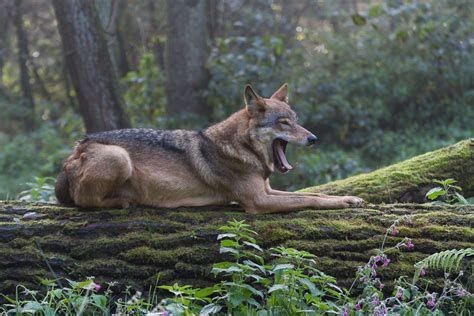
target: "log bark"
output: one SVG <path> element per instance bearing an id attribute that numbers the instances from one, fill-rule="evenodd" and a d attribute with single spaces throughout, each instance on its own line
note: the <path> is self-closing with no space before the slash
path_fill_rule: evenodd
<path id="1" fill-rule="evenodd" d="M 404 215 L 410 216 L 398 227 L 400 236 L 389 236 L 387 245 L 394 245 L 405 237 L 412 237 L 415 247 L 413 251 L 399 250 L 390 252 L 391 265 L 380 269 L 380 276 L 388 288 L 395 277 L 401 274 L 412 275 L 414 263 L 435 252 L 455 248 L 472 247 L 474 242 L 474 206 L 453 206 L 402 204 L 372 206 L 356 209 L 313 211 L 299 211 L 286 214 L 254 216 L 247 215 L 237 206 L 194 208 L 171 210 L 146 208 L 87 210 L 54 205 L 6 201 L 0 203 L 0 293 L 13 293 L 18 283 L 37 288 L 38 278 L 53 278 L 57 275 L 77 280 L 94 275 L 97 282 L 118 281 L 121 286 L 129 285 L 145 290 L 154 283 L 156 276 L 160 273 L 160 284 L 171 284 L 175 282 L 205 287 L 216 280 L 209 274 L 212 263 L 226 260 L 219 252 L 216 237 L 220 226 L 232 219 L 245 220 L 258 232 L 258 243 L 268 249 L 273 246 L 282 245 L 308 251 L 318 256 L 317 263 L 319 269 L 338 278 L 340 285 L 350 286 L 358 266 L 362 265 L 381 245 L 384 233 L 394 220 Z"/>
<path id="2" fill-rule="evenodd" d="M 302 191 L 323 193 L 337 195 L 353 195 L 361 197 L 368 201 L 373 203 L 414 202 L 418 203 L 425 202 L 425 193 L 434 186 L 433 179 L 443 180 L 451 177 L 459 182 L 457 184 L 463 189 L 461 193 L 466 197 L 474 197 L 474 138 L 465 140 L 451 146 L 436 150 L 372 172 L 355 176 L 342 180 L 331 182 L 323 185 L 307 188 Z"/>

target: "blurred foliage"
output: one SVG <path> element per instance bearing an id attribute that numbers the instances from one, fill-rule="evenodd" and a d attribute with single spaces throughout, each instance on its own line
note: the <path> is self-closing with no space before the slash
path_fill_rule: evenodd
<path id="1" fill-rule="evenodd" d="M 166 97 L 164 91 L 164 77 L 161 71 L 155 62 L 153 54 L 145 53 L 142 57 L 139 63 L 139 68 L 135 71 L 130 72 L 122 79 L 125 86 L 125 91 L 124 96 L 126 104 L 126 110 L 132 121 L 133 127 L 145 127 L 156 126 L 159 119 L 163 117 L 165 110 Z"/>
<path id="2" fill-rule="evenodd" d="M 209 83 L 202 95 L 214 111 L 210 121 L 219 121 L 243 106 L 242 96 L 244 84 L 251 83 L 262 96 L 268 96 L 284 82 L 290 84 L 290 103 L 298 113 L 301 123 L 320 137 L 319 145 L 312 149 L 288 148 L 290 162 L 297 167 L 290 174 L 274 176 L 276 187 L 294 189 L 342 178 L 396 162 L 474 135 L 474 8 L 470 0 L 409 1 L 405 0 L 369 1 L 324 1 L 308 0 L 295 2 L 262 0 L 250 1 L 224 0 L 216 2 L 220 17 L 209 43 L 210 54 L 206 67 L 209 74 Z M 4 55 L 6 61 L 0 86 L 0 197 L 13 196 L 26 188 L 22 183 L 30 182 L 33 177 L 54 176 L 76 140 L 84 132 L 70 86 L 64 78 L 63 58 L 51 8 L 47 1 L 28 2 L 30 9 L 24 18 L 30 42 L 32 60 L 50 95 L 49 99 L 39 90 L 36 78 L 32 78 L 36 95 L 41 96 L 36 111 L 37 129 L 27 135 L 22 124 L 26 112 L 22 110 L 15 54 L 11 51 Z M 126 108 L 134 126 L 165 128 L 201 127 L 205 124 L 184 112 L 180 118 L 170 118 L 165 114 L 166 102 L 164 87 L 165 73 L 159 66 L 166 40 L 163 19 L 165 11 L 147 0 L 127 3 L 127 28 L 121 30 L 127 42 L 126 53 L 131 71 L 121 79 Z M 8 32 L 7 45 L 14 46 L 14 32 Z"/>
<path id="3" fill-rule="evenodd" d="M 228 108 L 229 104 L 241 104 L 241 87 L 248 82 L 253 83 L 263 96 L 268 96 L 285 81 L 290 83 L 290 103 L 299 114 L 301 122 L 320 137 L 324 151 L 302 151 L 290 160 L 299 159 L 300 165 L 289 175 L 275 177 L 279 186 L 295 188 L 345 177 L 355 173 L 395 162 L 473 135 L 474 127 L 473 87 L 474 65 L 473 9 L 470 1 L 463 0 L 454 2 L 442 0 L 425 2 L 401 2 L 389 1 L 385 4 L 374 4 L 365 11 L 344 19 L 338 26 L 339 32 L 326 28 L 316 29 L 305 25 L 297 27 L 295 36 L 289 39 L 279 34 L 268 34 L 251 37 L 240 36 L 230 37 L 218 41 L 209 61 L 211 80 L 206 95 L 216 111 L 216 117 L 224 117 L 238 108 Z"/>
<path id="4" fill-rule="evenodd" d="M 56 179 L 53 177 L 34 177 L 34 182 L 29 182 L 25 184 L 29 187 L 27 190 L 21 192 L 17 197 L 18 200 L 23 201 L 28 201 L 51 202 L 56 202 L 56 199 L 54 195 L 54 184 Z"/>

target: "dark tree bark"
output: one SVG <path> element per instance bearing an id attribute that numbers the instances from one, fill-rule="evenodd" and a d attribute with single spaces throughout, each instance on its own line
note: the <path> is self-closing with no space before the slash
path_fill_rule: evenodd
<path id="1" fill-rule="evenodd" d="M 4 93 L 3 88 L 4 88 L 3 79 L 3 68 L 5 64 L 6 55 L 7 51 L 7 42 L 8 36 L 7 38 L 10 17 L 9 14 L 9 9 L 8 5 L 7 0 L 0 0 L 0 29 L 2 30 L 0 33 L 0 93 Z"/>
<path id="2" fill-rule="evenodd" d="M 22 0 L 14 1 L 13 15 L 17 36 L 18 58 L 20 73 L 20 79 L 23 97 L 24 106 L 29 110 L 25 124 L 26 130 L 32 130 L 34 126 L 35 106 L 32 86 L 30 80 L 30 76 L 28 66 L 29 53 L 27 36 L 23 26 Z"/>
<path id="3" fill-rule="evenodd" d="M 206 15 L 207 17 L 207 1 L 189 0 L 167 0 L 167 41 L 165 57 L 166 67 L 166 81 L 167 109 L 169 114 L 175 114 L 185 112 L 206 116 L 210 114 L 211 110 L 203 101 L 200 95 L 201 90 L 207 86 L 208 80 L 208 74 L 205 68 L 205 63 L 208 56 L 208 47 L 207 43 L 208 37 Z"/>
<path id="4" fill-rule="evenodd" d="M 127 10 L 127 0 L 113 0 L 111 1 L 103 1 L 99 2 L 100 13 L 100 17 L 106 36 L 107 44 L 113 65 L 119 77 L 123 77 L 130 71 L 130 67 L 128 61 L 126 53 L 125 40 L 122 33 L 126 31 L 121 25 Z"/>
<path id="5" fill-rule="evenodd" d="M 66 56 L 66 62 L 79 103 L 80 110 L 83 117 L 87 132 L 94 132 L 129 127 L 130 124 L 123 110 L 123 101 L 118 90 L 117 79 L 114 72 L 101 26 L 95 2 L 91 0 L 53 0 L 53 5 L 63 46 Z"/>
<path id="6" fill-rule="evenodd" d="M 150 45 L 156 62 L 161 70 L 164 71 L 165 69 L 165 47 L 164 40 L 162 40 L 160 35 L 164 35 L 164 31 L 166 22 L 164 23 L 160 21 L 159 10 L 161 7 L 159 2 L 151 1 L 148 4 L 149 24 L 149 28 L 148 33 L 152 40 L 148 39 L 148 45 Z"/>

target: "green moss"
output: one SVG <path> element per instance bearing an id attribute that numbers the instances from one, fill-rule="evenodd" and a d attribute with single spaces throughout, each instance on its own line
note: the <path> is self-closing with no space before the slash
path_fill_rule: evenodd
<path id="1" fill-rule="evenodd" d="M 179 248 L 171 250 L 159 250 L 155 249 L 145 246 L 139 246 L 141 247 L 134 248 L 121 253 L 119 257 L 129 262 L 136 264 L 150 264 L 164 266 L 170 266 L 176 264 L 181 258 L 192 250 L 191 248 Z"/>
<path id="2" fill-rule="evenodd" d="M 428 185 L 432 183 L 433 178 L 454 178 L 459 181 L 459 185 L 463 188 L 463 192 L 466 196 L 470 196 L 474 195 L 474 154 L 474 139 L 462 141 L 454 145 L 421 155 L 370 173 L 359 175 L 342 180 L 331 182 L 327 184 L 319 186 L 307 188 L 302 191 L 309 192 L 320 192 L 337 195 L 357 195 L 371 202 L 377 203 L 384 202 L 390 202 L 399 199 L 406 191 L 414 190 L 424 185 Z"/>

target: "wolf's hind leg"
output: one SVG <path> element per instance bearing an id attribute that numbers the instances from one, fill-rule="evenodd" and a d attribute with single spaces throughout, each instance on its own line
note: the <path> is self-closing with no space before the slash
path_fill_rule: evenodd
<path id="1" fill-rule="evenodd" d="M 81 170 L 77 184 L 74 191 L 74 200 L 77 205 L 84 207 L 128 207 L 131 201 L 124 197 L 108 197 L 107 195 L 116 190 L 126 182 L 131 177 L 133 169 L 130 157 L 128 153 L 124 148 L 113 145 L 91 144 L 79 159 L 82 161 Z"/>

